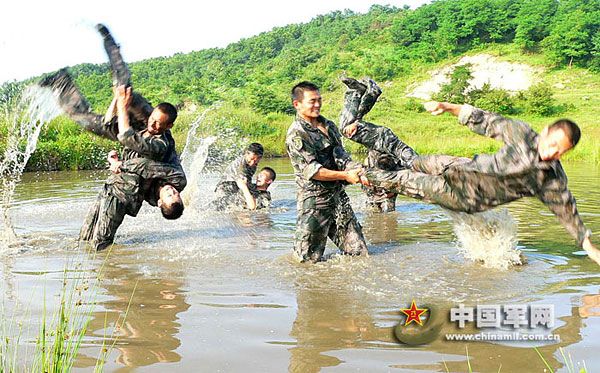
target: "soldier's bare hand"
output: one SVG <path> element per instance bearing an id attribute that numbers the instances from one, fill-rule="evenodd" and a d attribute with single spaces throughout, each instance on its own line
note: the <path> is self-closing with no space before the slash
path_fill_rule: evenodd
<path id="1" fill-rule="evenodd" d="M 355 184 L 360 182 L 361 180 L 361 178 L 359 174 L 362 171 L 359 169 L 355 169 L 357 170 L 352 170 L 346 171 L 346 177 L 345 181 L 351 184 Z"/>
<path id="2" fill-rule="evenodd" d="M 127 110 L 131 103 L 132 99 L 132 91 L 131 87 L 123 85 L 119 85 L 121 86 L 116 87 L 115 94 L 117 101 L 117 109 L 120 110 Z"/>
<path id="3" fill-rule="evenodd" d="M 122 161 L 113 161 L 115 162 L 111 162 L 109 168 L 112 173 L 117 174 L 121 173 L 120 166 L 122 165 Z"/>
<path id="4" fill-rule="evenodd" d="M 429 102 L 424 103 L 424 107 L 426 111 L 430 112 L 433 115 L 439 115 L 444 113 L 445 111 L 444 103 L 435 101 L 431 101 Z"/>
<path id="5" fill-rule="evenodd" d="M 591 259 L 595 261 L 599 266 L 600 264 L 600 250 L 599 250 L 592 244 L 590 239 L 588 238 L 590 237 L 586 237 L 583 242 L 583 248 Z"/>
<path id="6" fill-rule="evenodd" d="M 357 131 L 358 123 L 359 122 L 355 122 L 347 126 L 343 129 L 343 133 L 345 137 L 350 138 L 352 138 L 356 132 Z"/>

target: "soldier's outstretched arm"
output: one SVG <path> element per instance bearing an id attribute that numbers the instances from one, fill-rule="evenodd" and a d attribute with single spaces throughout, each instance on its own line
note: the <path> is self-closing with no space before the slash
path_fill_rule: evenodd
<path id="1" fill-rule="evenodd" d="M 575 199 L 569 189 L 563 187 L 550 185 L 544 188 L 539 196 L 539 198 L 554 214 L 565 228 L 575 239 L 580 247 L 584 247 L 584 242 L 589 241 L 592 232 L 586 228 L 578 212 Z"/>
<path id="2" fill-rule="evenodd" d="M 135 174 L 146 180 L 153 179 L 159 179 L 165 181 L 165 183 L 173 185 L 178 191 L 182 191 L 187 184 L 187 181 L 185 173 L 180 165 L 174 165 L 145 158 L 135 158 L 124 161 L 120 166 L 120 172 Z"/>
<path id="3" fill-rule="evenodd" d="M 470 130 L 480 135 L 492 138 L 493 139 L 502 141 L 507 144 L 511 144 L 523 140 L 528 132 L 532 131 L 530 127 L 522 122 L 510 119 L 496 113 L 489 112 L 479 109 L 467 104 L 460 105 L 443 102 L 428 102 L 424 104 L 425 109 L 433 115 L 439 115 L 447 112 L 458 117 L 459 123 L 468 126 Z"/>

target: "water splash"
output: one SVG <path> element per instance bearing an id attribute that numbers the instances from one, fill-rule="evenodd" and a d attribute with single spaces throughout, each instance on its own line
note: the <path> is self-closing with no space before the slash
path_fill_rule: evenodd
<path id="1" fill-rule="evenodd" d="M 20 180 L 28 160 L 36 148 L 39 135 L 44 124 L 61 114 L 54 93 L 50 89 L 32 85 L 24 90 L 21 94 L 16 96 L 9 102 L 4 103 L 4 119 L 8 127 L 8 135 L 6 141 L 6 147 L 0 163 L 0 176 L 2 174 L 0 210 L 0 248 L 4 249 L 10 245 L 16 242 L 16 235 L 12 226 L 8 213 L 15 189 Z"/>
<path id="2" fill-rule="evenodd" d="M 447 211 L 453 220 L 453 229 L 457 239 L 458 248 L 466 258 L 475 261 L 481 262 L 484 267 L 502 269 L 506 269 L 511 266 L 524 264 L 521 253 L 517 248 L 517 223 L 507 209 L 497 209 L 480 213 L 470 214 Z"/>
<path id="3" fill-rule="evenodd" d="M 187 135 L 186 143 L 181 155 L 182 165 L 186 173 L 188 184 L 182 195 L 186 207 L 194 210 L 199 211 L 211 201 L 213 196 L 214 184 L 207 183 L 208 179 L 219 179 L 216 175 L 220 174 L 229 162 L 239 155 L 247 139 L 240 135 L 237 125 L 229 118 L 219 113 L 221 103 L 216 103 L 201 113 L 191 125 Z"/>
<path id="4" fill-rule="evenodd" d="M 201 188 L 200 182 L 203 179 L 199 176 L 202 174 L 208 158 L 210 146 L 214 144 L 217 139 L 215 136 L 203 137 L 200 134 L 201 129 L 200 125 L 205 122 L 206 116 L 210 111 L 216 108 L 213 106 L 203 111 L 191 125 L 187 135 L 186 143 L 181 154 L 181 162 L 187 177 L 188 183 L 186 188 L 182 194 L 182 197 L 186 205 L 191 207 L 195 206 L 194 201 L 198 201 Z"/>

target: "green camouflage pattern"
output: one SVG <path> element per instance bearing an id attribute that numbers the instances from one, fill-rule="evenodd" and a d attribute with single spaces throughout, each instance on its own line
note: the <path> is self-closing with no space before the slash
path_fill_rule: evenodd
<path id="1" fill-rule="evenodd" d="M 537 149 L 539 139 L 538 134 L 522 121 L 514 120 L 464 104 L 459 115 L 459 122 L 469 127 L 473 132 L 505 142 L 504 147 L 496 153 L 478 155 L 471 159 L 446 156 L 418 157 L 413 164 L 413 169 L 394 172 L 371 170 L 367 171 L 367 177 L 375 185 L 408 196 L 422 199 L 452 210 L 470 213 L 481 212 L 524 197 L 537 197 L 553 212 L 561 223 L 581 246 L 584 239 L 592 233 L 585 227 L 578 213 L 575 199 L 567 185 L 567 177 L 559 161 L 541 161 Z"/>
<path id="2" fill-rule="evenodd" d="M 288 130 L 286 138 L 286 146 L 294 171 L 297 190 L 297 206 L 298 212 L 294 248 L 295 255 L 299 260 L 315 262 L 321 260 L 328 236 L 343 253 L 354 255 L 367 255 L 367 248 L 361 227 L 355 216 L 341 181 L 315 181 L 313 177 L 321 167 L 338 171 L 358 168 L 362 166 L 353 161 L 350 156 L 343 148 L 341 135 L 336 125 L 322 116 L 317 119 L 327 128 L 327 136 L 297 115 L 296 118 Z"/>
<path id="3" fill-rule="evenodd" d="M 415 151 L 401 140 L 388 128 L 364 121 L 363 118 L 372 108 L 375 104 L 382 91 L 372 79 L 365 78 L 360 81 L 350 78 L 343 78 L 342 80 L 348 87 L 344 97 L 344 103 L 340 120 L 340 126 L 343 131 L 350 124 L 357 122 L 357 129 L 350 139 L 351 140 L 365 146 L 370 150 L 373 150 L 393 156 L 406 168 L 410 167 L 413 160 L 417 155 Z"/>

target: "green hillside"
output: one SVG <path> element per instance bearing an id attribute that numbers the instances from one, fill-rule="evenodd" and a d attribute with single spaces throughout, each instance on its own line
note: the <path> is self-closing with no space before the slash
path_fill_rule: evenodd
<path id="1" fill-rule="evenodd" d="M 347 11 L 318 16 L 310 22 L 277 28 L 219 49 L 211 49 L 130 63 L 135 88 L 152 102 L 168 101 L 179 105 L 182 114 L 174 129 L 178 145 L 183 147 L 189 124 L 206 108 L 220 101 L 220 107 L 210 112 L 201 132 L 208 134 L 227 129 L 236 131 L 238 135 L 265 144 L 269 156 L 285 155 L 284 138 L 292 117 L 288 94 L 292 85 L 301 80 L 310 80 L 321 86 L 324 99 L 323 115 L 337 120 L 343 92 L 339 77 L 344 72 L 350 76 L 371 76 L 383 86 L 384 93 L 376 107 L 367 119 L 390 127 L 420 153 L 445 153 L 467 155 L 496 150 L 499 144 L 470 133 L 450 118 L 434 118 L 427 114 L 418 112 L 416 102 L 405 97 L 408 86 L 428 79 L 431 70 L 457 61 L 464 54 L 489 53 L 503 60 L 521 62 L 545 69 L 542 76 L 554 97 L 553 108 L 544 117 L 526 109 L 527 103 L 517 104 L 512 114 L 539 128 L 559 116 L 571 117 L 582 126 L 583 140 L 569 158 L 600 162 L 600 64 L 600 0 L 441 0 L 414 10 L 374 5 L 366 15 Z M 103 154 L 115 145 L 81 132 L 75 124 L 59 117 L 44 130 L 38 148 L 29 165 L 29 169 L 64 169 L 100 167 L 104 165 Z M 109 103 L 112 95 L 107 65 L 84 64 L 69 68 L 96 110 L 101 112 Z M 5 102 L 9 86 L 22 83 L 9 83 L 2 86 L 0 103 Z M 347 144 L 351 151 L 362 150 L 354 144 Z"/>

